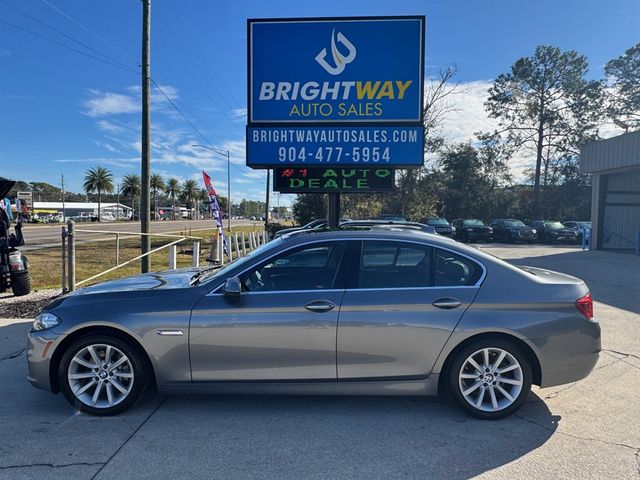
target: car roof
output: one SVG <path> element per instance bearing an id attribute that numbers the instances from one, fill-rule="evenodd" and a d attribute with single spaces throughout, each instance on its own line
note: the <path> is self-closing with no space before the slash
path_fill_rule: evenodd
<path id="1" fill-rule="evenodd" d="M 366 239 L 421 241 L 425 241 L 445 245 L 458 244 L 453 239 L 441 236 L 415 229 L 402 228 L 402 224 L 397 225 L 388 225 L 388 228 L 369 228 L 365 227 L 352 229 L 339 229 L 304 231 L 291 232 L 280 237 L 286 242 L 303 243 L 312 239 L 314 240 L 357 239 L 355 240 Z"/>

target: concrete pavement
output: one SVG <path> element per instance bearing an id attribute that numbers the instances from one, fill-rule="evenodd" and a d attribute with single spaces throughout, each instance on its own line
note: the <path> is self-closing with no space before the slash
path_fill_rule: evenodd
<path id="1" fill-rule="evenodd" d="M 30 325 L 21 321 L 0 321 L 0 479 L 43 478 L 111 479 L 132 478 L 245 479 L 249 478 L 306 479 L 344 478 L 349 479 L 429 478 L 538 479 L 574 478 L 589 479 L 637 479 L 640 475 L 640 295 L 640 257 L 610 252 L 581 252 L 573 247 L 481 246 L 516 263 L 546 267 L 580 276 L 587 281 L 596 299 L 595 311 L 603 329 L 603 353 L 592 375 L 581 382 L 547 389 L 535 389 L 525 406 L 513 417 L 494 422 L 476 420 L 438 399 L 305 397 L 218 397 L 150 396 L 121 416 L 102 419 L 74 413 L 62 396 L 32 389 L 25 380 L 24 336 Z"/>

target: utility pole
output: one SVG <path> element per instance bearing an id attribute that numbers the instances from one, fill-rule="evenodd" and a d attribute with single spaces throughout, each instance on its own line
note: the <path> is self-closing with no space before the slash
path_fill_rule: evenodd
<path id="1" fill-rule="evenodd" d="M 119 183 L 118 181 L 116 191 L 117 189 L 117 202 L 116 217 L 116 221 L 119 221 L 120 205 L 120 190 Z"/>
<path id="2" fill-rule="evenodd" d="M 227 212 L 228 218 L 228 230 L 231 231 L 231 217 L 232 213 L 231 194 L 230 171 L 230 154 L 229 150 L 226 151 L 227 161 L 227 172 L 228 200 L 227 198 L 228 204 Z"/>
<path id="3" fill-rule="evenodd" d="M 65 201 L 65 197 L 64 178 L 64 174 L 61 174 L 61 182 L 62 202 L 62 209 L 63 219 L 63 223 L 66 222 L 66 218 Z"/>
<path id="4" fill-rule="evenodd" d="M 144 234 L 150 233 L 150 217 L 149 213 L 150 207 L 150 135 L 150 0 L 142 0 L 143 6 L 142 47 L 142 128 L 141 141 L 142 145 L 141 152 L 141 190 L 140 207 L 141 237 L 141 253 L 146 255 L 150 250 L 150 237 Z M 148 255 L 141 258 L 141 272 L 144 273 L 148 272 L 150 268 L 150 259 Z"/>
<path id="5" fill-rule="evenodd" d="M 268 229 L 269 207 L 270 182 L 270 171 L 271 170 L 267 169 L 266 191 L 265 204 L 265 219 L 264 223 L 265 231 L 269 230 Z"/>

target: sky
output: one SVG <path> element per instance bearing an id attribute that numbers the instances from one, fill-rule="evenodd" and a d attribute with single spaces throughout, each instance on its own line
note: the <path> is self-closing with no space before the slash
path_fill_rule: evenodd
<path id="1" fill-rule="evenodd" d="M 443 133 L 449 141 L 471 141 L 474 132 L 491 130 L 495 124 L 484 113 L 483 103 L 493 78 L 507 71 L 519 57 L 532 55 L 537 44 L 555 45 L 564 50 L 573 49 L 587 56 L 590 65 L 589 78 L 602 78 L 606 62 L 640 41 L 640 1 L 564 0 L 448 0 L 444 1 L 362 0 L 326 0 L 318 3 L 301 0 L 152 0 L 151 76 L 160 89 L 152 88 L 152 171 L 167 177 L 201 180 L 200 170 L 208 170 L 218 191 L 227 192 L 226 158 L 191 145 L 205 144 L 231 153 L 231 195 L 235 204 L 241 199 L 264 200 L 266 172 L 245 167 L 244 133 L 246 118 L 246 18 L 387 15 L 425 15 L 427 20 L 425 62 L 427 79 L 435 76 L 444 65 L 457 64 L 458 92 L 452 100 L 455 107 L 445 120 Z M 0 0 L 0 176 L 59 185 L 63 174 L 67 190 L 81 192 L 85 170 L 101 164 L 113 172 L 116 184 L 127 173 L 140 173 L 140 62 L 142 6 L 139 0 L 84 1 L 72 0 Z M 514 172 L 527 166 L 529 158 L 515 160 Z M 607 127 L 602 136 L 617 134 L 616 128 Z M 282 204 L 291 203 L 292 195 L 282 195 Z M 60 43 L 84 53 L 69 50 Z"/>

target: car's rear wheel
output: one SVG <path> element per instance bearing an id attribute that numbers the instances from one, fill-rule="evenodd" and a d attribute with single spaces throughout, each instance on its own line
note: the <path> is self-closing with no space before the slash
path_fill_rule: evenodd
<path id="1" fill-rule="evenodd" d="M 127 409 L 137 401 L 143 390 L 145 379 L 143 364 L 137 349 L 128 342 L 115 336 L 98 334 L 78 338 L 67 350 L 62 357 L 59 369 L 59 381 L 63 392 L 68 401 L 78 410 L 96 415 L 114 415 Z"/>
<path id="2" fill-rule="evenodd" d="M 520 408 L 526 399 L 530 390 L 532 378 L 530 362 L 520 349 L 514 344 L 501 338 L 477 340 L 463 348 L 454 359 L 449 372 L 449 385 L 452 396 L 463 409 L 472 415 L 482 419 L 498 419 L 508 416 Z"/>

